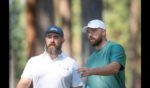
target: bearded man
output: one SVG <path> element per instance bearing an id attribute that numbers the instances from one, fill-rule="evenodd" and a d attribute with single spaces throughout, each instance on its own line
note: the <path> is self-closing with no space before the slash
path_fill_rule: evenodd
<path id="1" fill-rule="evenodd" d="M 125 88 L 125 68 L 126 56 L 124 50 L 124 49 L 121 45 L 111 41 L 107 40 L 106 35 L 106 29 L 105 25 L 103 21 L 98 19 L 94 19 L 89 22 L 88 25 L 83 28 L 86 33 L 87 33 L 89 42 L 90 42 L 91 46 L 93 46 L 96 50 L 91 54 L 87 60 L 87 62 L 85 65 L 85 67 L 80 68 L 79 72 L 80 71 L 82 75 L 82 76 L 87 78 L 85 86 L 85 88 Z"/>
<path id="2" fill-rule="evenodd" d="M 21 76 L 21 78 L 17 85 L 17 88 L 29 88 L 31 84 L 32 81 L 33 83 L 33 88 L 82 88 L 82 84 L 83 84 L 78 71 L 78 65 L 76 61 L 70 57 L 68 56 L 61 50 L 63 42 L 64 42 L 64 34 L 61 28 L 56 26 L 49 26 L 45 34 L 45 52 L 37 56 L 31 57 L 27 63 L 23 72 Z"/>

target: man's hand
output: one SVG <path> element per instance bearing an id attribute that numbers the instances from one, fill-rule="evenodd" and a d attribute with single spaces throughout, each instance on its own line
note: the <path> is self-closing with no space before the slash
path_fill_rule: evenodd
<path id="1" fill-rule="evenodd" d="M 92 75 L 91 70 L 90 68 L 82 67 L 78 69 L 80 70 L 79 71 L 82 77 L 84 77 Z"/>

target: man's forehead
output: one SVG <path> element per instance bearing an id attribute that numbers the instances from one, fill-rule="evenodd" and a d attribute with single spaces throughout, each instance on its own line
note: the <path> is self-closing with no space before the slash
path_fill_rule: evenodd
<path id="1" fill-rule="evenodd" d="M 87 32 L 89 30 L 93 31 L 96 30 L 104 30 L 100 28 L 87 28 Z"/>
<path id="2" fill-rule="evenodd" d="M 100 28 L 87 28 L 87 30 L 98 30 Z"/>

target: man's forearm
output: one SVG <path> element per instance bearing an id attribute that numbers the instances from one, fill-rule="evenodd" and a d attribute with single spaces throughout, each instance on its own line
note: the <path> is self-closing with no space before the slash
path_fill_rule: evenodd
<path id="1" fill-rule="evenodd" d="M 80 87 L 71 87 L 74 88 L 82 88 L 82 86 L 78 86 Z"/>
<path id="2" fill-rule="evenodd" d="M 92 68 L 88 68 L 84 67 L 79 69 L 80 73 L 81 71 L 81 76 L 85 77 L 83 76 L 97 75 L 111 75 L 119 72 L 121 65 L 117 62 L 112 62 L 112 63 L 102 67 Z"/>
<path id="3" fill-rule="evenodd" d="M 29 85 L 23 84 L 18 84 L 16 88 L 29 88 Z"/>
<path id="4" fill-rule="evenodd" d="M 32 81 L 30 79 L 26 78 L 22 79 L 18 82 L 18 83 L 16 88 L 29 88 L 31 84 Z"/>
<path id="5" fill-rule="evenodd" d="M 111 75 L 119 72 L 120 66 L 120 65 L 121 64 L 114 62 L 113 63 L 103 67 L 93 68 L 90 69 L 90 75 Z"/>

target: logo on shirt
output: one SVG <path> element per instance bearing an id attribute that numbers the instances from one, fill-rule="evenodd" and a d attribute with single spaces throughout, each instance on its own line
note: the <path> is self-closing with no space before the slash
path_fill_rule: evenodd
<path id="1" fill-rule="evenodd" d="M 65 65 L 59 64 L 59 67 L 65 70 L 69 70 L 69 67 Z"/>

